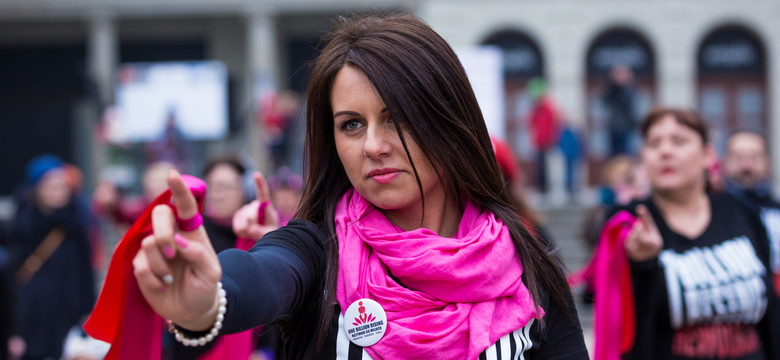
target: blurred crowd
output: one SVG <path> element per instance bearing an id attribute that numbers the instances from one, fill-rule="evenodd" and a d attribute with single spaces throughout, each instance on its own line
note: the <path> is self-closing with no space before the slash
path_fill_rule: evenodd
<path id="1" fill-rule="evenodd" d="M 88 336 L 81 327 L 93 306 L 107 271 L 113 250 L 123 235 L 153 201 L 166 190 L 169 172 L 174 169 L 202 177 L 209 189 L 203 211 L 205 228 L 217 252 L 230 248 L 250 249 L 256 239 L 240 238 L 233 230 L 232 218 L 236 211 L 256 197 L 257 190 L 252 176 L 257 166 L 253 159 L 241 153 L 216 154 L 206 159 L 193 159 L 192 145 L 183 137 L 174 120 L 170 119 L 161 139 L 145 143 L 138 192 L 125 183 L 101 179 L 92 191 L 83 188 L 83 172 L 77 167 L 52 154 L 43 154 L 30 160 L 25 169 L 25 182 L 17 187 L 12 197 L 14 215 L 9 221 L 0 223 L 0 359 L 103 359 L 110 346 Z M 269 133 L 265 135 L 274 170 L 264 182 L 273 201 L 280 224 L 286 224 L 295 213 L 303 186 L 299 172 L 292 169 L 300 152 L 293 149 L 296 119 L 300 110 L 296 93 L 286 92 L 267 99 L 261 121 Z M 274 359 L 279 341 L 279 332 L 273 325 L 248 331 L 239 341 L 226 339 L 211 346 L 197 349 L 183 347 L 167 335 L 163 342 L 164 359 L 224 359 L 226 354 L 220 349 L 242 346 L 247 357 L 255 360 Z M 193 168 L 202 163 L 201 169 Z"/>
<path id="2" fill-rule="evenodd" d="M 48 153 L 30 160 L 25 170 L 25 181 L 13 195 L 16 210 L 13 219 L 0 227 L 0 359 L 102 359 L 109 346 L 87 336 L 80 327 L 93 306 L 115 244 L 151 202 L 167 188 L 166 180 L 171 168 L 200 176 L 206 181 L 208 190 L 203 212 L 205 228 L 217 252 L 231 248 L 249 249 L 257 239 L 244 239 L 234 231 L 233 214 L 259 196 L 254 177 L 255 160 L 241 154 L 212 155 L 199 172 L 188 168 L 186 144 L 174 135 L 146 149 L 141 193 L 130 194 L 115 183 L 101 180 L 93 191 L 84 188 L 80 169 Z M 693 111 L 659 108 L 648 114 L 638 113 L 630 68 L 616 65 L 601 99 L 608 116 L 610 157 L 600 165 L 597 204 L 580 204 L 587 217 L 581 238 L 595 254 L 605 238 L 605 228 L 621 209 L 639 219 L 623 239 L 635 286 L 652 293 L 665 285 L 643 278 L 643 271 L 660 271 L 691 254 L 690 244 L 676 243 L 682 239 L 697 240 L 707 252 L 744 235 L 752 241 L 733 245 L 750 249 L 735 256 L 766 258 L 775 292 L 780 288 L 780 204 L 773 197 L 767 143 L 762 135 L 740 130 L 730 135 L 725 154 L 716 154 L 709 140 L 706 122 Z M 530 182 L 538 193 L 548 192 L 551 151 L 563 154 L 563 184 L 572 203 L 586 186 L 579 171 L 585 160 L 582 130 L 568 122 L 543 79 L 530 79 L 527 90 L 534 101 L 527 130 L 537 155 L 531 180 L 524 174 L 511 146 L 496 136 L 492 145 L 512 201 L 528 227 L 553 249 L 562 245 L 547 230 L 544 217 L 527 195 Z M 300 106 L 290 94 L 285 94 L 265 107 L 273 112 L 264 119 L 273 170 L 265 182 L 282 225 L 294 217 L 304 184 L 302 176 L 291 167 L 291 149 L 296 146 L 287 117 L 296 115 Z M 679 335 L 679 328 L 702 320 L 707 314 L 692 315 L 690 284 L 681 284 L 685 297 L 680 323 L 661 325 L 645 317 L 664 300 L 652 294 L 633 303 L 637 310 L 635 352 L 671 341 L 672 354 L 702 355 L 708 351 L 750 352 L 755 349 L 743 344 L 736 349 L 706 348 L 695 335 Z M 247 359 L 273 359 L 281 338 L 273 325 L 246 332 Z M 168 338 L 163 344 L 166 359 L 218 359 L 221 346 L 220 342 L 201 348 L 186 348 Z M 579 277 L 581 301 L 587 304 L 597 301 L 604 286 L 595 273 L 584 274 L 571 271 Z M 732 276 L 727 265 L 718 270 L 697 270 L 703 279 L 715 271 L 721 282 L 740 283 L 747 275 Z M 743 338 L 752 339 L 751 321 L 741 321 Z M 655 268 L 636 270 L 653 260 Z M 630 141 L 637 136 L 643 140 L 640 145 Z M 750 214 L 762 220 L 755 225 Z M 667 282 L 664 294 L 673 291 Z M 753 259 L 736 259 L 739 264 Z M 725 306 L 738 306 L 724 300 Z"/>
<path id="3" fill-rule="evenodd" d="M 136 196 L 126 196 L 111 182 L 101 182 L 91 195 L 81 189 L 80 170 L 55 156 L 46 154 L 34 158 L 26 167 L 26 180 L 14 195 L 17 210 L 13 220 L 2 227 L 2 246 L 0 250 L 0 267 L 3 272 L 0 295 L 0 332 L 3 348 L 2 359 L 101 359 L 109 349 L 106 344 L 90 338 L 79 328 L 92 308 L 110 257 L 112 246 L 119 240 L 106 237 L 125 232 L 153 200 L 167 188 L 166 182 L 169 171 L 176 168 L 171 162 L 159 161 L 149 164 L 143 175 L 143 192 Z M 236 211 L 255 197 L 250 171 L 251 165 L 236 154 L 214 156 L 208 160 L 201 174 L 209 189 L 204 213 L 204 225 L 217 251 L 237 247 L 248 249 L 255 242 L 239 238 L 232 229 L 232 217 Z M 284 165 L 268 178 L 268 184 L 282 224 L 286 223 L 294 214 L 303 185 L 302 177 Z M 252 359 L 273 359 L 279 334 L 270 327 L 251 332 Z M 209 348 L 196 351 L 175 345 L 175 341 L 166 341 L 165 355 L 170 359 L 217 359 L 222 357 L 204 357 Z"/>

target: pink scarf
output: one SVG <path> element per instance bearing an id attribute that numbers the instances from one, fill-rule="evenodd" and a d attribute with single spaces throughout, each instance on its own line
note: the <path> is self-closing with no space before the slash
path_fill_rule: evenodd
<path id="1" fill-rule="evenodd" d="M 521 280 L 522 268 L 507 227 L 490 212 L 483 212 L 475 204 L 467 203 L 455 238 L 441 237 L 425 227 L 407 232 L 395 226 L 377 209 L 353 190 L 349 190 L 338 204 L 335 216 L 336 229 L 339 242 L 339 267 L 336 298 L 343 312 L 355 301 L 362 298 L 374 299 L 383 307 L 387 315 L 388 328 L 380 342 L 364 349 L 376 360 L 404 359 L 475 359 L 502 336 L 521 328 L 537 315 L 531 294 Z M 403 284 L 396 283 L 391 274 Z"/>
<path id="2" fill-rule="evenodd" d="M 595 345 L 594 360 L 618 360 L 633 347 L 636 326 L 635 315 L 633 286 L 629 262 L 625 252 L 624 243 L 636 219 L 635 217 L 626 211 L 620 211 L 607 222 L 602 230 L 598 245 L 589 264 L 583 269 L 569 278 L 570 284 L 575 285 L 586 281 L 592 285 L 595 294 L 594 307 L 594 333 Z"/>

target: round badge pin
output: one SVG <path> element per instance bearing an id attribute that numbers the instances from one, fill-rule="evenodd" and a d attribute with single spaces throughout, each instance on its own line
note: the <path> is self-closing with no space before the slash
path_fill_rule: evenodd
<path id="1" fill-rule="evenodd" d="M 387 317 L 385 311 L 379 303 L 371 299 L 361 299 L 352 303 L 347 309 L 344 315 L 344 328 L 350 341 L 358 346 L 365 347 L 376 344 L 385 334 L 387 327 Z"/>

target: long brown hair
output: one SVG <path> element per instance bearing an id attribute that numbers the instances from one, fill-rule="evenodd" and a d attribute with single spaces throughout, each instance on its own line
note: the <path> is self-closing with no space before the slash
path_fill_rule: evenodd
<path id="1" fill-rule="evenodd" d="M 326 226 L 329 233 L 327 268 L 324 278 L 324 295 L 321 304 L 321 314 L 316 336 L 319 350 L 332 320 L 338 265 L 338 246 L 334 233 L 334 210 L 338 201 L 351 185 L 337 154 L 333 134 L 333 120 L 330 96 L 335 76 L 342 67 L 348 64 L 361 70 L 375 87 L 389 110 L 408 157 L 411 162 L 402 127 L 436 168 L 446 192 L 458 201 L 465 197 L 493 213 L 508 226 L 524 270 L 523 279 L 537 305 L 541 305 L 544 290 L 564 309 L 568 308 L 566 300 L 569 290 L 563 270 L 557 258 L 547 252 L 546 246 L 530 235 L 510 202 L 497 165 L 484 119 L 465 72 L 456 55 L 444 39 L 416 17 L 404 14 L 351 18 L 338 18 L 336 29 L 326 39 L 327 43 L 314 64 L 307 96 L 306 161 L 306 183 L 298 217 Z M 417 183 L 422 195 L 422 187 L 418 176 Z"/>

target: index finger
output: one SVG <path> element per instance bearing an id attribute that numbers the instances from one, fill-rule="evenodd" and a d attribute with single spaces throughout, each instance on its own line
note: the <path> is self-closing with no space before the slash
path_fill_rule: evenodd
<path id="1" fill-rule="evenodd" d="M 637 208 L 637 212 L 639 216 L 640 219 L 645 226 L 646 228 L 651 229 L 655 228 L 655 226 L 654 219 L 645 205 L 638 205 Z"/>
<path id="2" fill-rule="evenodd" d="M 257 199 L 260 203 L 270 201 L 270 190 L 267 182 L 263 174 L 258 171 L 253 173 L 253 177 L 255 184 Z"/>
<path id="3" fill-rule="evenodd" d="M 185 183 L 180 174 L 175 170 L 171 170 L 168 179 L 168 184 L 171 190 L 174 204 L 176 205 L 176 216 L 180 219 L 186 220 L 192 218 L 199 213 L 196 199 L 189 188 Z"/>

